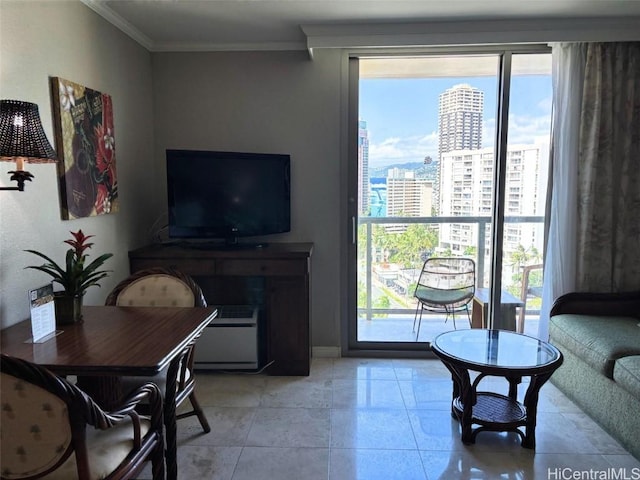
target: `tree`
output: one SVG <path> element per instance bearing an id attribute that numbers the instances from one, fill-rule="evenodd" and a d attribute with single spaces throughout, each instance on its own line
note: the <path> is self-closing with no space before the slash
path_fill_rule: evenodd
<path id="1" fill-rule="evenodd" d="M 421 254 L 425 251 L 431 253 L 437 245 L 438 239 L 436 232 L 421 224 L 410 224 L 404 233 L 397 235 L 397 241 L 395 242 L 394 249 L 393 261 L 400 264 L 405 268 L 417 268 L 423 262 Z"/>

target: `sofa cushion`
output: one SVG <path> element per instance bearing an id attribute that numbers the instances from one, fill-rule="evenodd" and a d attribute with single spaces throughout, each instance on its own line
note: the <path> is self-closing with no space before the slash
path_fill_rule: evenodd
<path id="1" fill-rule="evenodd" d="M 615 359 L 632 355 L 640 355 L 640 330 L 637 318 L 614 316 L 594 316 L 579 314 L 562 314 L 551 317 L 550 322 L 550 334 L 551 342 L 562 349 L 567 349 L 581 358 L 594 369 L 612 379 Z"/>
<path id="2" fill-rule="evenodd" d="M 613 380 L 638 399 L 640 399 L 640 355 L 635 355 L 621 358 L 616 361 L 613 372 Z"/>

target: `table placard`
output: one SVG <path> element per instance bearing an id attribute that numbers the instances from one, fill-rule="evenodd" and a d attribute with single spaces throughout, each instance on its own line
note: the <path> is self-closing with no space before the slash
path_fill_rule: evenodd
<path id="1" fill-rule="evenodd" d="M 37 343 L 43 342 L 55 335 L 55 326 L 56 328 L 53 288 L 52 284 L 49 284 L 29 291 L 29 296 L 31 320 L 32 342 Z"/>

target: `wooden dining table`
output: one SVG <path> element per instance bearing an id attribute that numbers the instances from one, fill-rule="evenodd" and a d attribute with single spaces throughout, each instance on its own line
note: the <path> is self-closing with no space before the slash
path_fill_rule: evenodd
<path id="1" fill-rule="evenodd" d="M 127 392 L 123 392 L 120 377 L 125 376 L 152 377 L 167 368 L 166 391 L 164 402 L 164 417 L 166 444 L 165 454 L 168 480 L 177 479 L 177 448 L 175 395 L 177 378 L 181 360 L 187 351 L 217 314 L 217 309 L 209 307 L 140 307 L 84 306 L 82 323 L 60 326 L 56 335 L 41 343 L 31 342 L 31 321 L 26 320 L 0 331 L 0 349 L 4 354 L 20 358 L 44 366 L 56 374 L 77 376 L 79 386 L 106 410 L 116 406 Z"/>

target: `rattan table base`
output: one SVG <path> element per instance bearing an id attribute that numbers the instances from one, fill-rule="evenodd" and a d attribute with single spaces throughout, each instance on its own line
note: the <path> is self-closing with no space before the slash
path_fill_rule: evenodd
<path id="1" fill-rule="evenodd" d="M 507 396 L 492 392 L 477 392 L 476 397 L 476 403 L 472 409 L 471 424 L 481 425 L 479 427 L 471 430 L 471 436 L 467 439 L 469 443 L 474 443 L 476 434 L 482 431 L 512 431 L 518 433 L 523 440 L 525 435 L 517 427 L 526 426 L 527 413 L 525 407 L 519 402 Z M 452 405 L 454 414 L 458 419 L 462 418 L 464 410 L 464 405 L 460 397 L 454 399 Z"/>

